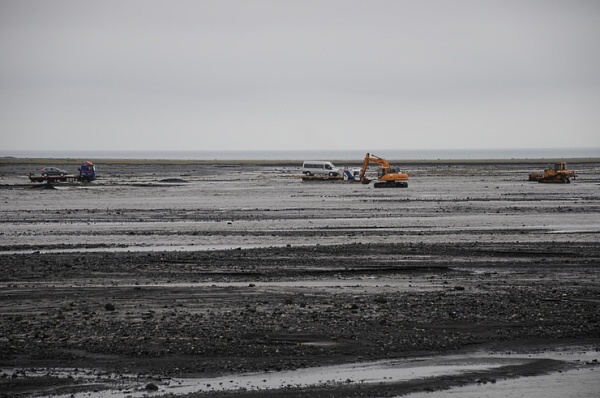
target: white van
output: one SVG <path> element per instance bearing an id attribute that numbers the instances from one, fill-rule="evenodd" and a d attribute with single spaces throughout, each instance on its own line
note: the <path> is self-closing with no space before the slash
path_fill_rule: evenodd
<path id="1" fill-rule="evenodd" d="M 337 176 L 340 174 L 340 170 L 329 161 L 313 161 L 304 161 L 303 166 L 302 173 L 308 176 L 317 175 L 321 174 L 322 175 Z"/>

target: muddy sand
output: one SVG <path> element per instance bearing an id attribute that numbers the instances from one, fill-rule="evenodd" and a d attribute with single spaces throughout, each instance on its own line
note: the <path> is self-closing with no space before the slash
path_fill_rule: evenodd
<path id="1" fill-rule="evenodd" d="M 562 384 L 583 396 L 598 396 L 600 385 L 600 163 L 589 161 L 568 164 L 580 175 L 572 184 L 540 184 L 526 181 L 529 172 L 541 170 L 545 162 L 419 163 L 404 165 L 411 177 L 407 189 L 379 189 L 353 182 L 302 182 L 298 164 L 147 164 L 97 162 L 99 179 L 88 185 L 63 183 L 50 187 L 31 185 L 25 176 L 34 166 L 14 161 L 0 163 L 0 397 L 39 396 L 112 397 L 145 396 L 326 397 L 382 397 L 472 387 L 480 394 L 510 381 L 576 374 L 589 376 Z M 76 170 L 75 164 L 56 164 L 62 168 Z"/>

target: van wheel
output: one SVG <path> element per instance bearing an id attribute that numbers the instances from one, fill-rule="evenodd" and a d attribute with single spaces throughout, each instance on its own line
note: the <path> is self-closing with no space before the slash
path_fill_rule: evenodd
<path id="1" fill-rule="evenodd" d="M 312 173 L 307 171 L 306 173 L 305 171 L 305 175 L 308 176 L 312 176 Z"/>
<path id="2" fill-rule="evenodd" d="M 329 175 L 331 177 L 335 176 L 335 173 L 334 172 L 330 172 Z"/>

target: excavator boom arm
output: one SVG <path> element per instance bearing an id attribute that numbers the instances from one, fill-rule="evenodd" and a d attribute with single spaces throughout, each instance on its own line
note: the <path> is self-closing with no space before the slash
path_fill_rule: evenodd
<path id="1" fill-rule="evenodd" d="M 364 159 L 362 167 L 360 171 L 359 177 L 361 182 L 365 182 L 366 180 L 365 176 L 369 163 L 375 163 L 381 165 L 382 168 L 389 168 L 390 166 L 388 162 L 384 159 L 377 156 L 373 154 L 367 153 Z"/>

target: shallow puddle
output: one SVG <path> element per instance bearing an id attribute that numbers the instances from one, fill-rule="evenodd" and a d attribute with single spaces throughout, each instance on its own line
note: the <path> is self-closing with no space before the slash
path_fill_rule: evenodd
<path id="1" fill-rule="evenodd" d="M 540 359 L 557 359 L 565 361 L 589 361 L 598 357 L 598 352 L 563 353 L 557 352 L 537 355 L 478 355 L 417 358 L 406 360 L 389 360 L 310 368 L 278 372 L 253 373 L 232 375 L 210 378 L 180 378 L 166 379 L 146 378 L 130 375 L 117 377 L 113 374 L 105 374 L 87 370 L 60 369 L 52 370 L 2 370 L 10 376 L 14 373 L 20 377 L 31 377 L 49 375 L 56 377 L 67 377 L 86 381 L 92 384 L 104 384 L 113 388 L 109 390 L 54 396 L 60 398 L 111 398 L 142 397 L 151 395 L 170 394 L 175 396 L 193 393 L 211 393 L 229 391 L 260 391 L 270 389 L 303 388 L 314 386 L 359 385 L 378 383 L 393 383 L 420 379 L 453 376 L 476 371 L 493 370 L 504 366 L 525 365 Z M 477 385 L 436 392 L 434 396 L 503 397 L 511 389 L 519 394 L 510 396 L 542 397 L 575 396 L 592 396 L 590 395 L 551 395 L 554 385 L 573 389 L 561 391 L 599 391 L 600 387 L 597 375 L 598 367 L 543 376 L 527 377 Z M 159 390 L 151 391 L 145 387 L 150 383 L 154 384 Z M 428 394 L 411 394 L 412 397 L 432 397 Z M 535 391 L 537 395 L 521 394 L 527 391 Z"/>
<path id="2" fill-rule="evenodd" d="M 201 392 L 236 390 L 253 390 L 277 389 L 346 384 L 352 384 L 387 383 L 405 381 L 414 379 L 455 375 L 471 371 L 484 370 L 509 364 L 520 364 L 518 360 L 503 361 L 487 360 L 449 362 L 444 364 L 436 364 L 429 360 L 406 361 L 390 360 L 357 364 L 303 369 L 292 371 L 239 375 L 235 377 L 229 376 L 211 379 L 174 379 L 164 392 L 179 394 L 195 392 Z"/>
<path id="3" fill-rule="evenodd" d="M 49 253 L 69 253 L 102 252 L 173 252 L 179 251 L 183 252 L 206 251 L 229 250 L 252 249 L 265 248 L 282 247 L 289 246 L 286 244 L 269 244 L 265 245 L 255 244 L 244 244 L 242 245 L 157 245 L 147 246 L 135 245 L 120 247 L 94 247 L 62 248 L 39 250 L 35 250 L 36 253 L 46 254 Z M 31 253 L 33 250 L 21 250 L 17 251 L 0 251 L 0 255 L 25 254 Z"/>
<path id="4" fill-rule="evenodd" d="M 547 375 L 504 380 L 500 380 L 495 383 L 477 384 L 454 388 L 433 393 L 416 393 L 407 395 L 408 398 L 501 398 L 509 397 L 536 398 L 587 398 L 600 396 L 600 371 L 597 367 L 589 369 L 578 369 Z"/>

